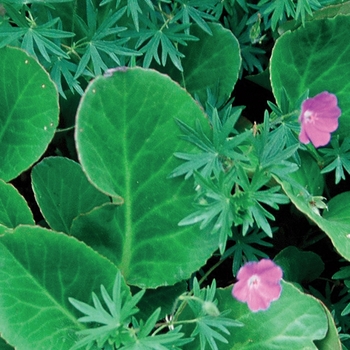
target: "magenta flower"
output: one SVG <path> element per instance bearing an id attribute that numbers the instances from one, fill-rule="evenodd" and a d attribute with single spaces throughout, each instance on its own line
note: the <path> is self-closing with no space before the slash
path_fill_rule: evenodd
<path id="1" fill-rule="evenodd" d="M 325 145 L 329 142 L 331 137 L 330 133 L 334 131 L 338 128 L 338 118 L 340 117 L 341 111 L 337 104 L 337 98 L 335 95 L 325 91 L 312 98 L 306 99 L 302 104 L 302 109 L 299 121 L 301 124 L 301 130 L 299 137 L 300 142 L 307 144 L 311 141 L 316 148 Z"/>
<path id="2" fill-rule="evenodd" d="M 276 300 L 280 297 L 282 288 L 280 283 L 283 274 L 282 269 L 271 260 L 267 259 L 263 259 L 258 262 L 247 262 L 238 272 L 237 277 L 237 281 L 233 287 L 232 294 L 237 300 L 247 303 L 250 310 L 255 312 L 269 308 L 271 302 Z"/>

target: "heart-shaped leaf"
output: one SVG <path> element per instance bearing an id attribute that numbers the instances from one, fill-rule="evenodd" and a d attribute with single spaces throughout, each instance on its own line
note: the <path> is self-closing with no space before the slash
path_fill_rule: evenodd
<path id="1" fill-rule="evenodd" d="M 7 47 L 0 49 L 0 89 L 1 93 L 0 104 L 0 151 L 2 159 L 2 164 L 0 168 L 0 178 L 8 181 L 14 178 L 27 169 L 43 154 L 54 135 L 58 122 L 59 109 L 58 104 L 58 94 L 55 86 L 48 74 L 36 60 L 21 49 Z"/>
<path id="2" fill-rule="evenodd" d="M 179 222 L 191 212 L 194 192 L 192 182 L 177 178 L 168 178 L 168 174 L 181 163 L 172 155 L 176 151 L 192 151 L 192 146 L 179 137 L 180 132 L 175 122 L 176 117 L 192 127 L 197 119 L 203 126 L 204 130 L 208 130 L 208 123 L 200 108 L 187 92 L 169 78 L 155 71 L 138 68 L 124 68 L 98 78 L 89 85 L 79 107 L 77 118 L 76 137 L 77 149 L 82 167 L 93 184 L 102 191 L 125 203 L 119 207 L 112 205 L 103 206 L 82 217 L 75 224 L 74 233 L 81 239 L 88 240 L 90 244 L 116 262 L 128 282 L 143 287 L 155 287 L 161 285 L 173 284 L 188 277 L 201 266 L 217 248 L 218 238 L 213 235 L 205 234 L 195 226 L 178 226 Z M 89 236 L 94 221 L 98 225 L 102 225 L 100 230 L 93 233 L 96 241 L 92 243 Z M 111 222 L 101 219 L 106 216 Z"/>

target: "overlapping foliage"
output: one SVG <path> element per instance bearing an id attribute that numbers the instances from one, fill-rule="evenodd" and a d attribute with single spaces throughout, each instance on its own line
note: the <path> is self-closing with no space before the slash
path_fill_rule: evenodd
<path id="1" fill-rule="evenodd" d="M 349 279 L 348 262 L 350 258 L 348 192 L 342 188 L 349 175 L 349 90 L 348 47 L 343 44 L 350 22 L 348 2 L 291 0 L 270 1 L 216 0 L 85 0 L 14 1 L 4 0 L 0 5 L 0 148 L 2 156 L 0 171 L 0 349 L 248 349 L 277 347 L 281 349 L 339 349 L 349 345 Z M 290 216 L 296 208 L 306 219 L 300 249 L 285 247 L 274 259 L 285 271 L 281 297 L 265 312 L 255 313 L 231 297 L 231 283 L 244 262 L 275 256 L 279 237 L 284 235 L 284 208 Z M 320 149 L 300 144 L 298 117 L 302 100 L 327 90 L 337 96 L 342 113 L 339 128 L 332 136 L 331 143 Z M 267 101 L 266 112 L 247 120 L 244 107 L 235 102 L 239 79 L 255 73 L 248 78 L 271 90 L 275 101 Z M 318 239 L 328 239 L 342 261 L 340 271 L 334 271 L 324 293 L 310 284 L 324 272 L 323 255 L 300 250 L 312 250 Z M 228 260 L 232 267 L 220 290 L 212 278 Z M 335 303 L 332 293 L 338 284 L 342 288 Z M 27 196 L 28 176 L 31 181 L 34 197 Z"/>

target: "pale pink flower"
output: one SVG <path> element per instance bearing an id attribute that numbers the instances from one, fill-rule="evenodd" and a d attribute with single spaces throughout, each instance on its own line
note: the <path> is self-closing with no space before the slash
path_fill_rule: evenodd
<path id="1" fill-rule="evenodd" d="M 299 137 L 300 142 L 307 144 L 311 141 L 315 147 L 325 146 L 330 140 L 331 136 L 330 134 L 338 128 L 338 118 L 340 117 L 341 111 L 337 104 L 338 103 L 337 98 L 334 94 L 325 91 L 312 98 L 306 99 L 302 104 L 302 109 L 299 121 L 301 124 L 301 130 Z"/>
<path id="2" fill-rule="evenodd" d="M 271 260 L 267 259 L 263 259 L 258 262 L 247 262 L 238 272 L 237 277 L 237 281 L 233 287 L 232 294 L 237 300 L 247 303 L 250 310 L 254 312 L 261 310 L 265 310 L 269 308 L 271 302 L 276 300 L 280 297 L 282 288 L 280 283 L 283 274 L 282 269 Z"/>

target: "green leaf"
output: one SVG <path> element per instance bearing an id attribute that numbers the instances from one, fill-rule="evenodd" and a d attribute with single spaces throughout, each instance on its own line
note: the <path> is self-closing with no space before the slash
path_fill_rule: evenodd
<path id="1" fill-rule="evenodd" d="M 297 154 L 299 154 L 301 163 L 299 169 L 295 172 L 289 174 L 290 178 L 294 181 L 296 181 L 295 187 L 301 186 L 303 192 L 306 191 L 312 196 L 320 196 L 323 194 L 325 182 L 320 167 L 310 154 L 306 152 L 301 151 Z"/>
<path id="2" fill-rule="evenodd" d="M 11 0 L 11 3 L 14 4 L 23 4 L 38 3 L 42 4 L 43 2 L 43 0 Z M 45 0 L 45 3 L 58 3 L 71 2 L 74 0 Z"/>
<path id="3" fill-rule="evenodd" d="M 207 33 L 207 34 L 212 35 L 212 33 L 211 29 L 206 21 L 207 20 L 215 20 L 215 17 L 214 17 L 210 15 L 205 12 L 199 10 L 192 6 L 191 1 L 186 1 L 186 3 L 182 3 L 181 6 L 182 5 L 180 9 L 176 12 L 176 14 L 172 19 L 173 23 L 179 20 L 180 19 L 182 19 L 182 23 L 188 24 L 190 23 L 190 19 L 198 25 L 201 29 Z M 187 29 L 188 34 L 189 33 L 190 29 Z"/>
<path id="4" fill-rule="evenodd" d="M 60 157 L 47 157 L 33 168 L 32 173 L 32 184 L 36 200 L 45 219 L 53 230 L 69 233 L 73 219 L 79 215 L 87 212 L 94 208 L 110 201 L 108 197 L 100 192 L 89 183 L 79 164 L 66 158 Z"/>
<path id="5" fill-rule="evenodd" d="M 172 179 L 166 178 L 179 162 L 173 155 L 176 150 L 187 151 L 192 150 L 192 146 L 179 138 L 176 126 L 175 119 L 179 119 L 192 126 L 196 119 L 202 120 L 203 128 L 208 129 L 208 124 L 201 110 L 192 98 L 172 80 L 156 71 L 139 68 L 118 69 L 107 76 L 99 77 L 90 84 L 83 97 L 78 110 L 76 132 L 76 140 L 79 157 L 83 170 L 92 183 L 103 192 L 110 195 L 122 205 L 118 207 L 114 205 L 104 205 L 77 219 L 72 228 L 72 234 L 76 234 L 114 261 L 121 270 L 128 283 L 144 287 L 153 287 L 172 284 L 187 278 L 210 258 L 217 245 L 217 237 L 202 233 L 195 227 L 178 227 L 180 220 L 191 212 L 193 192 L 192 183 L 178 178 Z"/>
<path id="6" fill-rule="evenodd" d="M 254 146 L 254 151 L 258 159 L 260 167 L 270 171 L 272 173 L 283 176 L 287 173 L 293 172 L 297 169 L 297 165 L 289 160 L 294 156 L 299 146 L 299 142 L 297 143 L 288 142 L 288 137 L 280 127 L 272 132 L 270 132 L 269 114 L 265 111 L 264 121 L 263 126 L 258 134 L 253 137 L 252 142 Z"/>
<path id="7" fill-rule="evenodd" d="M 268 3 L 268 5 L 263 9 L 262 14 L 264 15 L 268 15 L 272 13 L 271 20 L 271 26 L 272 30 L 276 29 L 279 22 L 290 16 L 295 17 L 295 6 L 292 0 L 263 0 L 259 2 L 259 6 L 260 5 Z"/>
<path id="8" fill-rule="evenodd" d="M 186 47 L 182 48 L 181 52 L 185 56 L 181 61 L 183 68 L 183 74 L 175 68 L 168 65 L 165 69 L 161 68 L 160 70 L 168 73 L 173 79 L 177 81 L 190 92 L 193 96 L 197 95 L 202 102 L 206 101 L 208 88 L 213 91 L 218 90 L 218 96 L 220 100 L 225 100 L 229 97 L 238 78 L 241 64 L 241 59 L 239 45 L 237 40 L 230 30 L 225 29 L 219 24 L 208 24 L 212 31 L 212 35 L 207 34 L 200 28 L 194 25 L 191 29 L 191 34 L 199 38 L 199 41 L 190 42 Z"/>
<path id="9" fill-rule="evenodd" d="M 128 16 L 131 14 L 136 30 L 139 31 L 139 13 L 142 14 L 142 10 L 140 7 L 138 1 L 140 0 L 127 0 L 127 12 Z M 153 5 L 151 1 L 151 0 L 145 0 L 144 2 L 148 4 L 153 11 Z"/>
<path id="10" fill-rule="evenodd" d="M 280 90 L 284 87 L 292 106 L 299 107 L 295 105 L 301 95 L 309 88 L 309 96 L 312 97 L 323 91 L 331 92 L 337 96 L 339 104 L 342 114 L 339 120 L 339 127 L 338 132 L 343 136 L 347 136 L 350 125 L 350 101 L 348 98 L 350 91 L 350 64 L 347 58 L 350 52 L 350 48 L 344 44 L 344 38 L 347 34 L 350 23 L 350 16 L 338 16 L 332 19 L 317 20 L 305 23 L 305 27 L 301 27 L 293 32 L 286 32 L 277 40 L 273 50 L 270 68 L 272 88 L 276 99 L 279 105 L 281 104 L 281 97 Z"/>
<path id="11" fill-rule="evenodd" d="M 68 297 L 72 296 L 85 302 L 91 302 L 91 291 L 97 291 L 102 282 L 109 290 L 112 286 L 118 271 L 114 265 L 87 246 L 74 238 L 38 227 L 28 226 L 21 226 L 13 230 L 0 230 L 0 285 L 0 324 L 2 337 L 10 344 L 19 350 L 31 350 L 44 349 L 67 350 L 74 344 L 77 338 L 75 332 L 85 328 L 76 319 L 78 312 L 69 304 Z M 125 292 L 129 292 L 124 283 Z"/>
<path id="12" fill-rule="evenodd" d="M 222 171 L 229 171 L 232 166 L 235 162 L 248 160 L 237 147 L 252 133 L 247 132 L 234 136 L 231 135 L 237 133 L 233 127 L 242 110 L 235 111 L 225 122 L 221 122 L 216 109 L 212 117 L 212 127 L 213 131 L 212 140 L 210 140 L 202 129 L 199 120 L 196 124 L 196 129 L 193 129 L 177 119 L 177 123 L 183 134 L 181 138 L 195 145 L 200 152 L 186 154 L 178 152 L 174 154 L 177 158 L 187 161 L 171 172 L 170 177 L 180 176 L 186 174 L 185 178 L 190 177 L 194 171 L 201 169 L 200 173 L 205 177 L 209 177 L 214 174 L 217 179 Z"/>
<path id="13" fill-rule="evenodd" d="M 34 225 L 35 224 L 32 213 L 25 200 L 15 188 L 10 184 L 5 183 L 4 181 L 0 180 L 0 224 L 6 226 L 10 228 L 14 228 L 19 225 L 22 224 Z"/>
<path id="14" fill-rule="evenodd" d="M 78 21 L 82 30 L 85 34 L 84 43 L 78 46 L 76 50 L 81 56 L 81 58 L 74 77 L 75 79 L 85 72 L 85 70 L 90 77 L 92 73 L 87 70 L 91 70 L 94 76 L 101 75 L 101 72 L 106 70 L 109 68 L 107 64 L 108 63 L 113 65 L 111 66 L 120 65 L 120 61 L 117 55 L 124 55 L 128 56 L 139 55 L 136 51 L 121 46 L 129 40 L 129 38 L 119 39 L 116 34 L 126 29 L 125 27 L 118 27 L 116 24 L 125 12 L 125 8 L 113 12 L 111 11 L 107 13 L 102 23 L 99 26 L 98 19 L 98 11 L 94 6 L 91 0 L 87 0 L 86 5 L 87 19 L 86 24 L 83 19 L 79 17 Z M 88 65 L 91 61 L 92 68 Z"/>
<path id="15" fill-rule="evenodd" d="M 301 349 L 317 349 L 313 342 L 315 340 L 323 339 L 326 335 L 328 328 L 328 322 L 326 313 L 320 302 L 314 298 L 301 292 L 290 283 L 282 281 L 282 292 L 281 296 L 278 300 L 273 302 L 268 310 L 255 313 L 251 312 L 245 303 L 242 303 L 234 299 L 231 294 L 232 288 L 226 288 L 217 292 L 219 302 L 218 307 L 222 309 L 229 308 L 232 310 L 231 315 L 234 319 L 243 323 L 243 327 L 235 328 L 228 337 L 228 345 L 220 344 L 220 350 L 247 350 L 276 349 L 280 350 Z M 197 349 L 195 346 L 190 349 Z"/>
<path id="16" fill-rule="evenodd" d="M 1 338 L 0 339 L 0 350 L 14 350 L 14 348 L 5 342 L 6 341 Z"/>
<path id="17" fill-rule="evenodd" d="M 301 251 L 295 247 L 291 246 L 284 249 L 278 254 L 274 258 L 275 263 L 280 266 L 283 270 L 283 277 L 286 281 L 299 283 L 300 284 L 304 282 L 307 283 L 314 280 L 320 276 L 324 269 L 324 264 L 319 255 L 313 252 L 309 251 Z"/>
<path id="18" fill-rule="evenodd" d="M 231 247 L 226 250 L 221 259 L 223 260 L 230 256 L 234 257 L 233 258 L 232 265 L 232 272 L 235 277 L 241 266 L 242 266 L 248 261 L 259 261 L 258 257 L 269 258 L 267 254 L 263 250 L 263 248 L 258 246 L 268 247 L 272 247 L 272 244 L 263 240 L 267 238 L 267 235 L 263 232 L 261 232 L 258 228 L 253 226 L 254 227 L 244 234 L 244 235 L 235 227 L 232 228 L 232 239 L 233 243 Z"/>
<path id="19" fill-rule="evenodd" d="M 344 192 L 331 199 L 327 204 L 328 210 L 324 210 L 323 216 L 321 216 L 319 210 L 315 210 L 315 204 L 314 197 L 297 186 L 297 188 L 293 182 L 283 181 L 276 179 L 281 185 L 284 191 L 296 207 L 317 225 L 321 229 L 328 235 L 339 254 L 350 261 L 350 208 L 343 203 L 347 203 L 350 199 L 350 192 Z"/>
<path id="20" fill-rule="evenodd" d="M 322 173 L 326 173 L 335 170 L 335 184 L 339 183 L 341 179 L 345 179 L 344 169 L 349 175 L 350 171 L 350 137 L 345 137 L 340 147 L 338 138 L 334 138 L 331 142 L 332 148 L 321 148 L 320 152 L 324 154 L 327 163 L 331 161 L 327 166 L 322 169 Z"/>
<path id="21" fill-rule="evenodd" d="M 199 335 L 201 349 L 205 349 L 207 343 L 210 345 L 211 349 L 217 349 L 216 340 L 226 344 L 228 343 L 226 336 L 230 334 L 230 332 L 227 327 L 240 327 L 243 325 L 241 322 L 225 317 L 231 311 L 220 312 L 217 306 L 216 293 L 216 281 L 214 280 L 211 286 L 207 286 L 206 288 L 200 289 L 198 281 L 195 278 L 194 282 L 193 291 L 194 296 L 188 298 L 188 304 L 192 310 L 196 318 L 196 325 L 191 335 L 192 336 Z"/>
<path id="22" fill-rule="evenodd" d="M 231 193 L 234 182 L 234 171 L 233 170 L 226 176 L 222 175 L 216 183 L 203 177 L 199 174 L 196 174 L 195 179 L 201 189 L 201 193 L 197 197 L 197 206 L 198 210 L 190 214 L 180 221 L 179 225 L 183 226 L 195 224 L 199 222 L 201 223 L 199 227 L 202 230 L 209 231 L 211 235 L 219 235 L 219 241 L 218 245 L 221 253 L 225 250 L 227 239 L 231 234 L 231 227 L 234 221 L 235 204 L 232 199 Z"/>
<path id="23" fill-rule="evenodd" d="M 105 304 L 108 308 L 107 312 L 104 307 L 94 292 L 92 296 L 94 307 L 86 303 L 77 300 L 73 298 L 69 298 L 70 303 L 77 309 L 86 316 L 79 318 L 78 321 L 88 323 L 97 324 L 98 326 L 83 330 L 77 333 L 84 336 L 71 350 L 78 349 L 87 345 L 90 346 L 96 344 L 100 347 L 104 346 L 112 341 L 118 344 L 123 343 L 123 338 L 129 330 L 128 325 L 131 321 L 131 316 L 138 312 L 138 308 L 134 307 L 141 298 L 145 291 L 139 291 L 136 295 L 132 296 L 129 294 L 125 295 L 123 290 L 124 282 L 120 273 L 118 271 L 113 287 L 112 299 L 102 284 L 101 286 L 101 293 Z"/>
<path id="24" fill-rule="evenodd" d="M 152 22 L 148 21 L 149 29 L 144 29 L 139 32 L 141 33 L 135 33 L 128 31 L 123 34 L 124 36 L 139 37 L 139 39 L 136 44 L 136 48 L 138 48 L 145 42 L 149 40 L 145 45 L 141 47 L 140 52 L 144 52 L 145 56 L 143 62 L 143 66 L 148 68 L 150 65 L 153 59 L 160 65 L 166 65 L 168 55 L 176 68 L 176 69 L 182 72 L 183 70 L 180 58 L 185 56 L 178 50 L 178 44 L 187 45 L 187 41 L 199 40 L 198 38 L 188 34 L 184 34 L 180 32 L 185 26 L 172 24 L 164 28 L 159 28 Z M 161 60 L 159 56 L 159 50 L 161 53 Z"/>
<path id="25" fill-rule="evenodd" d="M 138 304 L 140 309 L 138 316 L 139 319 L 147 319 L 157 307 L 161 307 L 160 319 L 165 317 L 170 314 L 174 311 L 174 304 L 176 299 L 187 290 L 187 284 L 185 280 L 174 285 L 165 287 L 159 287 L 155 289 L 147 289 L 145 294 Z M 131 290 L 133 294 L 135 290 L 140 290 L 137 288 L 132 287 Z"/>
<path id="26" fill-rule="evenodd" d="M 316 340 L 315 342 L 315 346 L 316 344 L 318 350 L 341 350 L 345 348 L 342 348 L 342 347 L 337 328 L 335 324 L 335 321 L 332 315 L 328 309 L 328 308 L 324 306 L 324 310 L 326 313 L 328 321 L 328 331 L 326 337 L 321 340 Z"/>
<path id="27" fill-rule="evenodd" d="M 175 329 L 171 330 L 164 334 L 160 334 L 152 335 L 147 336 L 147 332 L 150 328 L 154 322 L 154 320 L 159 312 L 157 309 L 152 316 L 148 319 L 145 325 L 134 322 L 134 326 L 136 329 L 140 329 L 140 335 L 135 343 L 130 343 L 120 349 L 123 350 L 151 350 L 158 349 L 162 350 L 171 349 L 182 349 L 177 347 L 190 342 L 193 340 L 190 338 L 183 339 L 184 333 L 180 332 L 181 327 L 176 327 Z M 147 329 L 143 329 L 144 326 Z"/>
<path id="28" fill-rule="evenodd" d="M 49 54 L 61 57 L 69 58 L 66 52 L 61 49 L 60 45 L 49 39 L 59 39 L 68 38 L 74 36 L 75 33 L 63 31 L 59 29 L 56 29 L 59 18 L 52 19 L 43 24 L 37 23 L 36 22 L 31 13 L 27 17 L 27 11 L 30 11 L 29 7 L 23 6 L 20 13 L 18 13 L 16 8 L 14 8 L 8 4 L 5 4 L 5 8 L 8 13 L 17 26 L 4 27 L 0 32 L 0 37 L 6 37 L 0 41 L 0 47 L 3 47 L 7 44 L 13 44 L 14 40 L 20 39 L 21 43 L 21 48 L 27 51 L 28 53 L 36 58 L 40 57 L 49 62 L 51 61 Z"/>
<path id="29" fill-rule="evenodd" d="M 0 49 L 0 89 L 2 93 L 0 100 L 0 121 L 1 125 L 0 138 L 0 147 L 2 158 L 2 165 L 0 171 L 0 177 L 6 181 L 13 179 L 33 164 L 44 152 L 52 139 L 58 123 L 58 94 L 55 85 L 50 79 L 48 73 L 38 64 L 36 60 L 20 49 L 7 47 Z"/>

